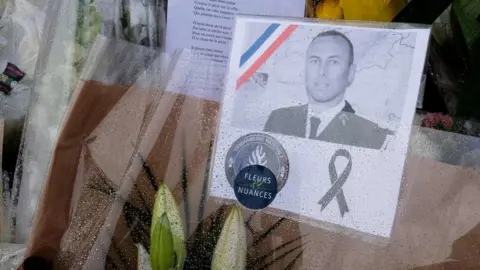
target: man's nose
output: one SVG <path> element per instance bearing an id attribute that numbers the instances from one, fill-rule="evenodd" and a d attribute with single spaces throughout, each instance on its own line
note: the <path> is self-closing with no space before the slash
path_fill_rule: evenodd
<path id="1" fill-rule="evenodd" d="M 326 76 L 327 71 L 327 67 L 324 61 L 323 61 L 319 64 L 318 69 L 318 75 L 321 76 Z"/>

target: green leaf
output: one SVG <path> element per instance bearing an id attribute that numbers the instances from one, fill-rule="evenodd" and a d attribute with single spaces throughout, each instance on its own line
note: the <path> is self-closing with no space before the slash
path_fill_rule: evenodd
<path id="1" fill-rule="evenodd" d="M 452 2 L 452 0 L 412 0 L 402 9 L 392 21 L 395 22 L 411 23 L 426 24 L 432 24 L 448 7 Z"/>
<path id="2" fill-rule="evenodd" d="M 211 163 L 212 150 L 213 144 L 213 140 L 210 140 L 207 156 L 208 157 L 206 162 L 207 166 L 205 166 L 205 171 L 204 175 L 203 184 L 200 203 L 198 212 L 197 221 L 200 225 L 204 217 L 205 207 L 205 201 L 207 197 L 209 179 L 208 179 L 210 175 L 210 166 L 207 165 Z"/>
<path id="3" fill-rule="evenodd" d="M 276 223 L 266 230 L 259 236 L 255 239 L 252 245 L 253 248 L 255 246 L 262 242 L 265 238 L 282 224 L 286 219 L 287 218 L 281 217 Z"/>
<path id="4" fill-rule="evenodd" d="M 272 265 L 278 261 L 282 260 L 284 258 L 288 255 L 294 252 L 304 246 L 301 244 L 295 247 L 290 249 L 267 264 L 263 266 L 260 268 L 258 269 L 267 269 Z M 301 249 L 300 254 L 304 251 L 302 250 Z"/>
<path id="5" fill-rule="evenodd" d="M 182 149 L 182 182 L 183 198 L 184 210 L 186 221 L 190 220 L 189 202 L 188 185 L 188 174 L 186 160 L 186 151 L 184 146 Z M 186 222 L 185 227 L 186 225 L 186 234 L 187 238 L 188 238 L 190 231 L 190 229 L 189 222 Z M 183 145 L 186 145 L 185 138 L 184 136 L 183 141 Z"/>
<path id="6" fill-rule="evenodd" d="M 224 221 L 226 218 L 227 206 L 223 205 L 220 208 L 206 218 L 202 220 L 195 230 L 192 236 L 188 239 L 187 246 L 187 258 L 185 264 L 184 269 L 210 269 L 212 257 L 221 232 Z"/>
<path id="7" fill-rule="evenodd" d="M 306 234 L 297 237 L 291 240 L 286 242 L 270 251 L 264 255 L 250 260 L 247 266 L 247 270 L 253 268 L 261 263 L 268 258 L 271 257 L 273 258 L 275 254 L 281 250 L 285 247 L 299 240 L 301 241 L 308 234 Z M 295 249 L 299 248 L 303 246 L 303 244 L 296 248 Z M 288 251 L 284 253 L 291 253 Z M 275 259 L 271 261 L 275 262 Z"/>
<path id="8" fill-rule="evenodd" d="M 122 14 L 120 19 L 122 27 L 123 27 L 123 35 L 124 33 L 126 39 L 131 42 L 135 42 L 135 37 L 132 26 L 131 25 L 131 21 L 129 9 L 129 5 L 128 1 L 124 0 L 121 0 L 121 12 Z"/>
<path id="9" fill-rule="evenodd" d="M 469 67 L 470 61 L 470 54 L 460 22 L 457 14 L 452 8 L 450 11 L 450 27 L 452 34 L 450 38 L 442 44 L 443 50 L 443 55 L 448 63 L 448 65 L 451 69 L 451 73 L 455 75 L 457 82 L 463 81 L 465 75 Z"/>
<path id="10" fill-rule="evenodd" d="M 147 177 L 153 189 L 156 191 L 158 190 L 158 185 L 155 177 L 151 169 L 148 165 L 146 161 L 143 157 L 144 156 L 139 155 L 140 158 L 142 163 L 142 167 L 143 171 Z"/>
<path id="11" fill-rule="evenodd" d="M 453 9 L 457 16 L 468 47 L 472 54 L 476 50 L 480 50 L 480 48 L 473 47 L 475 43 L 480 37 L 480 22 L 476 19 L 480 14 L 480 1 L 476 0 L 455 0 L 453 4 Z"/>
<path id="12" fill-rule="evenodd" d="M 461 94 L 459 101 L 458 109 L 456 113 L 457 117 L 471 118 L 480 119 L 480 111 L 477 106 L 480 102 L 480 93 L 479 89 L 480 81 L 480 24 L 476 19 L 480 11 L 480 1 L 457 0 L 454 5 L 454 9 L 456 13 L 470 51 L 470 65 L 461 88 Z"/>

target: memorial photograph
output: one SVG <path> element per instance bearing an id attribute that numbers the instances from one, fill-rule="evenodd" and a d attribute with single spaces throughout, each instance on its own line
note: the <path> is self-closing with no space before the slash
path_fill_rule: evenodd
<path id="1" fill-rule="evenodd" d="M 253 130 L 377 150 L 385 149 L 388 145 L 389 138 L 394 138 L 405 102 L 407 86 L 410 74 L 408 70 L 412 63 L 416 37 L 416 33 L 400 33 L 389 30 L 350 29 L 327 26 L 304 27 L 300 26 L 279 47 L 259 69 L 238 90 L 235 105 L 235 113 L 232 118 L 232 126 L 248 127 Z M 258 36 L 258 26 L 246 29 L 246 40 L 252 40 Z M 248 53 L 258 44 L 258 40 L 253 43 L 246 43 L 244 50 Z M 254 53 L 262 53 L 261 48 Z M 245 60 L 248 54 L 242 56 Z"/>
<path id="2" fill-rule="evenodd" d="M 364 24 L 340 25 L 333 22 L 319 23 L 270 18 L 258 18 L 245 16 L 237 19 L 213 163 L 210 196 L 238 201 L 244 207 L 254 210 L 266 208 L 280 216 L 296 216 L 300 220 L 336 231 L 349 231 L 388 238 L 393 225 L 407 152 L 413 117 L 425 67 L 413 59 L 425 59 L 429 33 L 428 29 L 393 25 Z"/>

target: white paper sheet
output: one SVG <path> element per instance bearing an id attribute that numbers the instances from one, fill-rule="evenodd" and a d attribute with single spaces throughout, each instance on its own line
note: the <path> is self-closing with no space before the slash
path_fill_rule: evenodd
<path id="1" fill-rule="evenodd" d="M 210 196 L 240 201 L 236 187 L 245 187 L 236 178 L 244 168 L 261 164 L 277 174 L 277 198 L 266 209 L 279 209 L 322 224 L 327 223 L 339 228 L 386 238 L 390 236 L 396 211 L 403 170 L 416 103 L 421 83 L 430 32 L 428 28 L 411 29 L 396 25 L 387 28 L 383 25 L 346 23 L 342 24 L 322 23 L 275 18 L 247 17 L 238 17 L 236 27 L 211 174 Z M 308 109 L 320 104 L 332 107 L 329 99 L 323 97 L 333 93 L 348 103 L 321 134 L 315 138 L 306 137 Z M 264 142 L 256 138 L 242 141 L 241 137 L 253 135 L 260 137 L 274 137 Z M 282 154 L 271 141 L 274 140 L 286 150 L 286 159 Z M 338 195 L 329 201 L 323 200 L 331 190 Z M 264 157 L 260 163 L 249 156 Z M 278 188 L 286 180 L 283 190 Z M 248 197 L 253 200 L 257 198 L 255 194 Z"/>
<path id="2" fill-rule="evenodd" d="M 177 49 L 190 49 L 193 53 L 197 53 L 211 64 L 213 62 L 219 65 L 220 79 L 219 83 L 223 81 L 223 75 L 225 71 L 230 51 L 230 44 L 234 23 L 235 14 L 265 15 L 295 17 L 304 17 L 305 1 L 301 0 L 193 0 L 168 0 L 166 50 L 168 53 L 172 53 Z M 203 98 L 219 101 L 222 97 L 222 88 L 209 89 L 208 87 L 204 87 L 204 91 L 194 91 L 194 93 L 185 93 Z M 172 91 L 184 93 L 185 87 L 180 87 L 177 89 L 168 89 Z M 185 74 L 191 74 L 191 72 L 186 71 Z"/>

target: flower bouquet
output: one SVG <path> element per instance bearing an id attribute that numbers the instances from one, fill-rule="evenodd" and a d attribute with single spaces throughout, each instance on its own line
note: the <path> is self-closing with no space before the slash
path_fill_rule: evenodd
<path id="1" fill-rule="evenodd" d="M 463 227 L 475 223 L 471 216 L 478 210 L 478 194 L 469 192 L 467 179 L 476 179 L 478 172 L 470 171 L 459 172 L 457 168 L 418 158 L 409 157 L 405 178 L 405 190 L 402 192 L 393 232 L 388 244 L 320 228 L 291 214 L 265 211 L 252 211 L 238 206 L 232 201 L 217 200 L 207 194 L 212 149 L 220 103 L 169 91 L 171 74 L 185 70 L 178 68 L 182 53 L 173 56 L 166 69 L 157 57 L 146 70 L 130 75 L 139 79 L 130 85 L 110 83 L 98 81 L 120 65 L 115 61 L 93 72 L 97 77 L 83 81 L 76 90 L 58 139 L 32 232 L 23 269 L 44 264 L 46 269 L 312 269 L 377 269 L 408 269 L 434 261 L 442 261 L 451 249 L 450 244 L 464 233 Z M 97 53 L 111 52 L 110 57 L 126 56 L 144 46 L 127 46 L 123 54 L 114 51 L 113 43 Z M 164 78 L 147 76 L 163 69 Z M 434 243 L 434 248 L 425 248 L 424 242 Z M 471 259 L 470 265 L 480 265 L 478 259 Z M 461 208 L 465 216 L 450 210 Z M 466 188 L 458 192 L 460 181 Z M 463 226 L 451 225 L 452 219 Z"/>
<path id="2" fill-rule="evenodd" d="M 48 269 L 314 269 L 404 269 L 443 260 L 451 249 L 452 238 L 462 236 L 464 226 L 477 222 L 471 218 L 478 210 L 478 194 L 467 193 L 470 189 L 457 191 L 459 181 L 451 176 L 441 180 L 446 184 L 438 185 L 438 176 L 431 173 L 440 171 L 448 177 L 459 173 L 457 169 L 419 158 L 409 159 L 405 176 L 406 188 L 402 192 L 394 227 L 389 244 L 372 242 L 319 228 L 290 214 L 248 210 L 237 206 L 234 202 L 218 200 L 208 196 L 210 168 L 220 103 L 171 91 L 173 73 L 184 72 L 185 65 L 179 65 L 182 53 L 175 54 L 165 63 L 156 54 L 144 47 L 110 41 L 101 49 L 91 49 L 97 54 L 90 54 L 86 64 L 86 76 L 76 87 L 52 155 L 52 160 L 32 230 L 27 256 L 23 267 L 43 265 Z M 478 171 L 461 172 L 461 179 L 478 179 Z M 479 266 L 478 255 L 466 258 L 473 267 Z M 133 62 L 138 67 L 125 74 L 119 67 L 130 68 Z M 450 124 L 441 117 L 440 124 L 447 128 Z M 469 215 L 460 215 L 451 209 L 460 209 Z M 114 59 L 105 65 L 101 56 Z M 454 226 L 449 221 L 454 219 L 463 226 Z M 400 13 L 397 18 L 406 18 L 408 13 Z M 432 243 L 433 248 L 425 248 L 425 243 Z M 205 65 L 206 74 L 210 69 Z"/>

